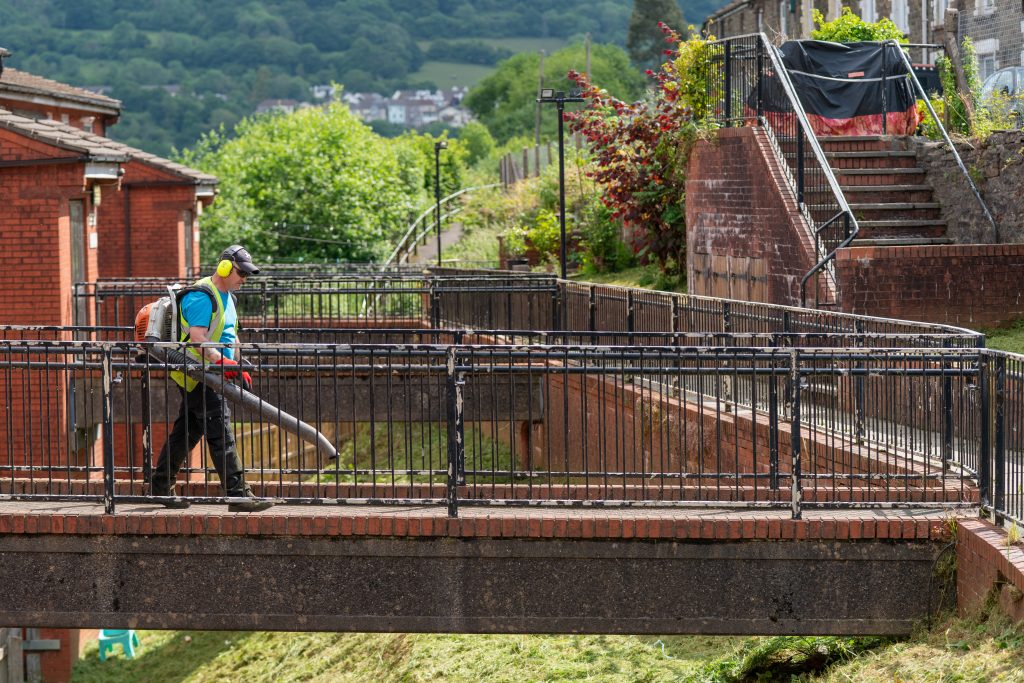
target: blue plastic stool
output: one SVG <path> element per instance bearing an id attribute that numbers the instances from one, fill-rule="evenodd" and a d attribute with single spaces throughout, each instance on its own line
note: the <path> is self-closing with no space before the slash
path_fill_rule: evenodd
<path id="1" fill-rule="evenodd" d="M 135 648 L 140 647 L 140 641 L 134 630 L 101 630 L 99 636 L 98 642 L 99 646 L 99 657 L 100 661 L 105 661 L 107 656 L 108 651 L 113 653 L 114 645 L 119 644 L 121 645 L 126 658 L 133 659 L 135 655 Z"/>

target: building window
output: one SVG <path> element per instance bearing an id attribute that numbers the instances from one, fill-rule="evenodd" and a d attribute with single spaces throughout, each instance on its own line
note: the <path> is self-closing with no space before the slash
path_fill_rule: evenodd
<path id="1" fill-rule="evenodd" d="M 982 81 L 983 81 L 996 71 L 996 60 L 994 54 L 978 54 L 977 57 L 979 69 L 979 75 Z"/>
<path id="2" fill-rule="evenodd" d="M 933 19 L 935 23 L 942 24 L 945 20 L 945 13 L 948 6 L 948 0 L 934 0 L 933 6 L 934 10 L 934 14 Z"/>
<path id="3" fill-rule="evenodd" d="M 905 34 L 909 34 L 909 9 L 907 0 L 892 0 L 892 20 L 896 25 L 899 30 Z"/>
<path id="4" fill-rule="evenodd" d="M 779 30 L 781 35 L 786 36 L 787 34 L 787 23 L 789 7 L 789 3 L 788 0 L 780 0 L 779 5 Z"/>
<path id="5" fill-rule="evenodd" d="M 861 19 L 867 22 L 875 22 L 877 18 L 876 7 L 875 0 L 861 0 Z"/>

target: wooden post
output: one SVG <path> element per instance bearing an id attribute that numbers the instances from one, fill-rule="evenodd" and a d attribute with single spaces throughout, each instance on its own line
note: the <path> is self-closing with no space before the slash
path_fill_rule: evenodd
<path id="1" fill-rule="evenodd" d="M 0 629 L 0 649 L 2 653 L 0 657 L 0 683 L 23 683 L 25 679 L 24 673 L 21 629 L 13 628 Z"/>

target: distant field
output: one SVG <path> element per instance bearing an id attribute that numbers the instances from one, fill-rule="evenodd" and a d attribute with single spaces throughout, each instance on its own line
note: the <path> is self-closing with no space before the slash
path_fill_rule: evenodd
<path id="1" fill-rule="evenodd" d="M 481 41 L 494 46 L 504 47 L 515 52 L 526 52 L 544 50 L 549 54 L 567 45 L 567 41 L 562 38 L 551 38 L 522 37 L 518 38 L 486 38 L 480 39 Z"/>
<path id="2" fill-rule="evenodd" d="M 413 80 L 430 80 L 439 87 L 448 87 L 456 85 L 473 86 L 480 80 L 494 71 L 494 67 L 451 62 L 429 61 L 424 63 L 421 69 L 411 74 L 409 78 Z"/>

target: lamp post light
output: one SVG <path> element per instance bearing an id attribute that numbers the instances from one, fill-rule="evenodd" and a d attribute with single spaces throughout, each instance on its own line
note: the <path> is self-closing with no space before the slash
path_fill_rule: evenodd
<path id="1" fill-rule="evenodd" d="M 547 103 L 553 103 L 557 104 L 558 122 L 559 183 L 560 254 L 560 275 L 563 280 L 567 277 L 566 256 L 567 248 L 565 216 L 564 163 L 564 107 L 566 102 L 583 102 L 584 98 L 574 94 L 567 95 L 562 91 L 556 91 L 545 87 L 540 92 L 537 102 L 542 104 Z"/>
<path id="2" fill-rule="evenodd" d="M 448 145 L 447 140 L 440 140 L 435 142 L 434 148 L 435 154 L 435 204 L 437 247 L 437 263 L 438 267 L 442 266 L 441 215 L 440 196 L 440 166 L 439 162 L 441 149 L 447 149 Z"/>

